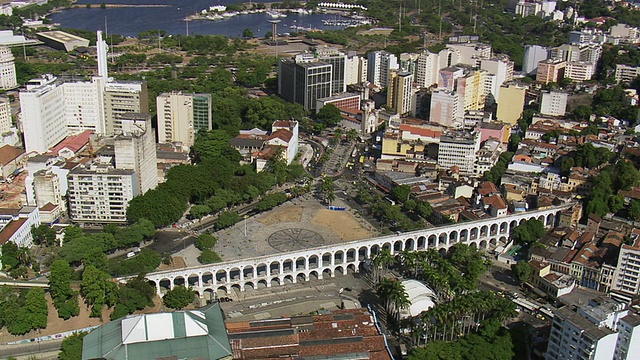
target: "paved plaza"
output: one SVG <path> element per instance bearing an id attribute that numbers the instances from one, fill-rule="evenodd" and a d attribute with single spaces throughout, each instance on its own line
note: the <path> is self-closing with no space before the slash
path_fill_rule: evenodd
<path id="1" fill-rule="evenodd" d="M 277 254 L 284 252 L 304 249 L 379 236 L 374 227 L 348 207 L 344 202 L 338 199 L 332 205 L 340 207 L 347 207 L 347 211 L 338 211 L 330 210 L 310 195 L 307 195 L 287 202 L 267 212 L 242 220 L 232 227 L 213 233 L 219 239 L 214 249 L 225 261 L 242 259 Z M 186 266 L 196 266 L 201 264 L 196 260 L 200 252 L 192 245 L 174 254 L 184 259 Z"/>

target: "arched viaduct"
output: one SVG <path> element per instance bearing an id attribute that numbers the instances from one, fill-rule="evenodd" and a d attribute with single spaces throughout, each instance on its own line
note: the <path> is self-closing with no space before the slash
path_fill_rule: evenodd
<path id="1" fill-rule="evenodd" d="M 159 271 L 147 274 L 146 278 L 155 285 L 158 294 L 162 295 L 162 288 L 172 289 L 176 286 L 189 286 L 201 296 L 207 291 L 213 293 L 220 291 L 228 294 L 234 289 L 241 291 L 287 284 L 334 276 L 338 273 L 344 275 L 350 272 L 358 272 L 361 263 L 385 248 L 394 254 L 404 250 L 416 251 L 434 248 L 444 250 L 457 243 L 464 243 L 481 249 L 494 248 L 499 245 L 506 245 L 512 229 L 525 219 L 540 219 L 548 228 L 555 225 L 558 213 L 573 205 L 566 205 L 549 209 L 532 211 L 495 218 L 490 218 L 474 221 L 450 224 L 445 226 L 408 232 L 399 234 L 318 247 L 305 250 L 223 262 L 175 270 Z"/>

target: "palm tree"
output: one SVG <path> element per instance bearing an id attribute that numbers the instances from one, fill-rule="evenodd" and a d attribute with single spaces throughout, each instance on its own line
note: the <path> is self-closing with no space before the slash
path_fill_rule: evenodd
<path id="1" fill-rule="evenodd" d="M 29 249 L 26 247 L 20 247 L 17 252 L 16 254 L 16 258 L 19 262 L 22 265 L 26 265 L 30 263 L 31 261 L 31 255 Z"/>
<path id="2" fill-rule="evenodd" d="M 354 129 L 349 129 L 346 133 L 346 140 L 350 142 L 355 140 L 356 139 L 358 134 L 356 130 Z"/>
<path id="3" fill-rule="evenodd" d="M 373 263 L 376 270 L 376 277 L 378 281 L 381 276 L 385 276 L 388 271 L 388 267 L 393 264 L 395 260 L 389 249 L 384 248 L 373 258 Z M 384 270 L 383 274 L 380 273 Z"/>
<path id="4" fill-rule="evenodd" d="M 389 315 L 394 319 L 397 325 L 399 322 L 400 312 L 408 307 L 410 303 L 406 290 L 402 282 L 395 278 L 383 278 L 376 287 L 377 293 L 384 302 L 387 313 Z"/>

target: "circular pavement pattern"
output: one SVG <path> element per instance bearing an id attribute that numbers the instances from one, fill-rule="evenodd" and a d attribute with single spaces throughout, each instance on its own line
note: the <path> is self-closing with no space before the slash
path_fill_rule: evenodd
<path id="1" fill-rule="evenodd" d="M 285 252 L 286 251 L 302 250 L 323 245 L 324 245 L 324 239 L 321 235 L 314 231 L 300 228 L 290 228 L 277 231 L 270 235 L 268 239 L 268 243 L 277 250 Z"/>

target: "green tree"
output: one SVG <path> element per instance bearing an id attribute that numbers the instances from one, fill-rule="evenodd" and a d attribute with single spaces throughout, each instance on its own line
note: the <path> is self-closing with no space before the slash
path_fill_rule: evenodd
<path id="1" fill-rule="evenodd" d="M 408 200 L 411 193 L 411 188 L 407 185 L 399 185 L 394 188 L 392 192 L 393 198 L 397 201 L 401 203 L 403 203 Z"/>
<path id="2" fill-rule="evenodd" d="M 210 234 L 203 234 L 199 235 L 195 242 L 195 247 L 202 251 L 207 249 L 211 249 L 215 246 L 217 242 L 217 238 Z"/>
<path id="3" fill-rule="evenodd" d="M 109 272 L 109 260 L 106 254 L 99 248 L 94 248 L 87 252 L 83 258 L 82 263 L 85 268 L 89 266 L 93 266 L 100 270 L 104 272 Z"/>
<path id="4" fill-rule="evenodd" d="M 247 28 L 246 27 L 243 31 L 242 29 L 242 37 L 248 39 L 253 37 L 253 31 L 252 31 Z"/>
<path id="5" fill-rule="evenodd" d="M 201 252 L 197 259 L 201 264 L 207 264 L 214 263 L 222 261 L 221 257 L 214 251 L 210 249 L 206 249 Z"/>
<path id="6" fill-rule="evenodd" d="M 628 209 L 630 219 L 636 221 L 640 221 L 640 201 L 636 200 L 631 200 L 631 202 Z"/>
<path id="7" fill-rule="evenodd" d="M 37 227 L 32 227 L 32 232 L 34 239 L 34 243 L 39 244 L 50 246 L 56 244 L 56 231 L 50 227 L 45 224 L 42 224 Z"/>
<path id="8" fill-rule="evenodd" d="M 60 318 L 67 319 L 72 316 L 76 316 L 79 312 L 76 294 L 71 288 L 70 284 L 72 276 L 72 270 L 68 262 L 61 260 L 55 260 L 50 267 L 49 289 L 53 302 L 54 306 L 58 311 L 58 315 Z"/>
<path id="9" fill-rule="evenodd" d="M 234 225 L 235 224 L 239 221 L 240 221 L 240 217 L 237 212 L 233 211 L 224 211 L 219 214 L 218 219 L 216 223 L 216 229 L 220 230 Z"/>
<path id="10" fill-rule="evenodd" d="M 620 211 L 624 206 L 624 200 L 622 197 L 613 195 L 609 197 L 608 202 L 608 206 L 610 211 L 615 214 L 616 213 Z"/>
<path id="11" fill-rule="evenodd" d="M 89 266 L 84 269 L 80 289 L 87 305 L 92 306 L 90 317 L 100 317 L 103 305 L 112 306 L 116 300 L 114 300 L 116 284 L 110 281 L 110 276 L 106 273 L 93 266 Z"/>
<path id="12" fill-rule="evenodd" d="M 22 321 L 27 323 L 30 329 L 41 329 L 46 328 L 47 324 L 48 306 L 45 297 L 44 289 L 40 288 L 32 288 L 27 291 L 24 301 L 24 304 L 20 310 L 20 317 Z"/>
<path id="13" fill-rule="evenodd" d="M 205 205 L 193 205 L 190 210 L 189 214 L 192 219 L 200 219 L 205 216 L 211 212 L 211 208 L 209 206 Z"/>
<path id="14" fill-rule="evenodd" d="M 318 111 L 316 115 L 317 120 L 325 124 L 329 127 L 334 127 L 339 124 L 342 118 L 340 111 L 335 105 L 331 104 L 327 104 Z"/>
<path id="15" fill-rule="evenodd" d="M 181 309 L 187 306 L 193 302 L 195 298 L 195 293 L 194 291 L 183 286 L 176 286 L 171 290 L 164 295 L 163 300 L 164 305 L 170 308 L 175 309 Z"/>
<path id="16" fill-rule="evenodd" d="M 82 338 L 88 334 L 85 332 L 81 332 L 79 333 L 75 333 L 69 337 L 65 338 L 62 342 L 61 346 L 61 350 L 58 356 L 59 360 L 82 360 Z"/>
<path id="17" fill-rule="evenodd" d="M 511 266 L 511 269 L 514 275 L 521 284 L 523 284 L 528 281 L 532 273 L 532 269 L 530 265 L 525 261 L 521 260 Z"/>
<path id="18" fill-rule="evenodd" d="M 531 245 L 538 241 L 540 238 L 546 234 L 546 231 L 542 222 L 542 221 L 535 219 L 531 219 L 527 220 L 523 220 L 519 225 L 514 228 L 513 233 L 513 237 L 516 243 L 523 245 Z"/>

